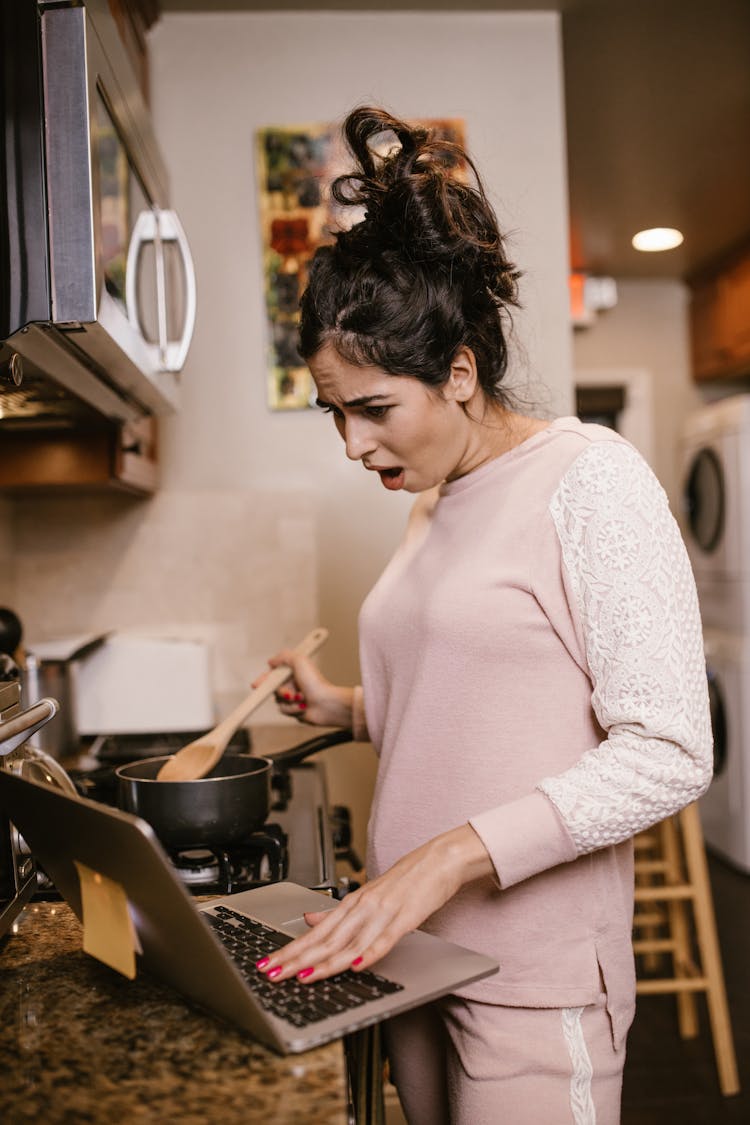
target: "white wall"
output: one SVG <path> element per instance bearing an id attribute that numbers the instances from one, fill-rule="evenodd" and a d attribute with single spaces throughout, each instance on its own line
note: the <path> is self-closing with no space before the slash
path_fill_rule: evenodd
<path id="1" fill-rule="evenodd" d="M 618 302 L 615 308 L 599 313 L 593 326 L 576 331 L 574 341 L 574 372 L 580 369 L 635 368 L 644 370 L 650 377 L 650 395 L 653 413 L 651 431 L 654 436 L 651 464 L 670 498 L 675 515 L 680 513 L 680 462 L 679 443 L 685 415 L 702 403 L 701 393 L 691 377 L 688 310 L 689 293 L 685 285 L 679 281 L 619 280 L 618 285 Z"/>

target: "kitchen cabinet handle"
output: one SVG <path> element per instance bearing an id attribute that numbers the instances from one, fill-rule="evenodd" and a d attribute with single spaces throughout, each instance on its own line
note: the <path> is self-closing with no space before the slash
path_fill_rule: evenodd
<path id="1" fill-rule="evenodd" d="M 196 287 L 194 266 L 186 235 L 175 211 L 154 207 L 140 212 L 136 220 L 129 247 L 126 268 L 126 305 L 129 322 L 140 332 L 141 320 L 138 302 L 137 267 L 142 248 L 151 242 L 154 246 L 156 269 L 156 298 L 157 302 L 158 342 L 147 345 L 156 366 L 164 371 L 179 372 L 183 367 L 194 330 L 196 310 Z M 169 242 L 176 244 L 181 258 L 185 283 L 185 317 L 181 337 L 175 341 L 168 338 L 167 313 L 167 281 L 164 260 L 164 245 Z"/>

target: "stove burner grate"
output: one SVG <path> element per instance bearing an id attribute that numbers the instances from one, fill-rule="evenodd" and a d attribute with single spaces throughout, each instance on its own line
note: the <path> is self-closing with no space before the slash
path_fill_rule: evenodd
<path id="1" fill-rule="evenodd" d="M 288 874 L 288 851 L 286 834 L 278 824 L 266 824 L 263 829 L 250 834 L 247 839 L 226 849 L 202 846 L 188 847 L 170 853 L 170 858 L 176 871 L 188 890 L 195 894 L 229 894 L 285 879 Z"/>

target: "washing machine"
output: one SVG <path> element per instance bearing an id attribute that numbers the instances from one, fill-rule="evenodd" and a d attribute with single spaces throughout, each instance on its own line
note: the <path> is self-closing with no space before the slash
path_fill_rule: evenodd
<path id="1" fill-rule="evenodd" d="M 750 393 L 729 397 L 704 406 L 687 417 L 683 430 L 682 450 L 682 495 L 687 545 L 696 579 L 750 579 Z"/>
<path id="2" fill-rule="evenodd" d="M 743 872 L 750 874 L 750 639 L 744 635 L 706 628 L 704 638 L 714 739 L 714 778 L 699 804 L 705 839 L 710 848 Z"/>
<path id="3" fill-rule="evenodd" d="M 707 405 L 689 416 L 684 426 L 681 452 L 683 521 L 686 544 L 695 576 L 704 624 L 710 627 L 735 631 L 750 631 L 750 393 L 729 397 Z"/>

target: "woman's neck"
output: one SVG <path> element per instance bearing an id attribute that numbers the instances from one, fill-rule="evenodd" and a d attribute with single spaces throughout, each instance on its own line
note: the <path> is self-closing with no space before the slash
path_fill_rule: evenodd
<path id="1" fill-rule="evenodd" d="M 549 422 L 520 414 L 493 403 L 482 400 L 475 404 L 473 400 L 466 404 L 465 413 L 468 423 L 468 430 L 465 452 L 456 471 L 448 476 L 447 481 L 459 478 L 508 452 L 549 426 Z"/>

